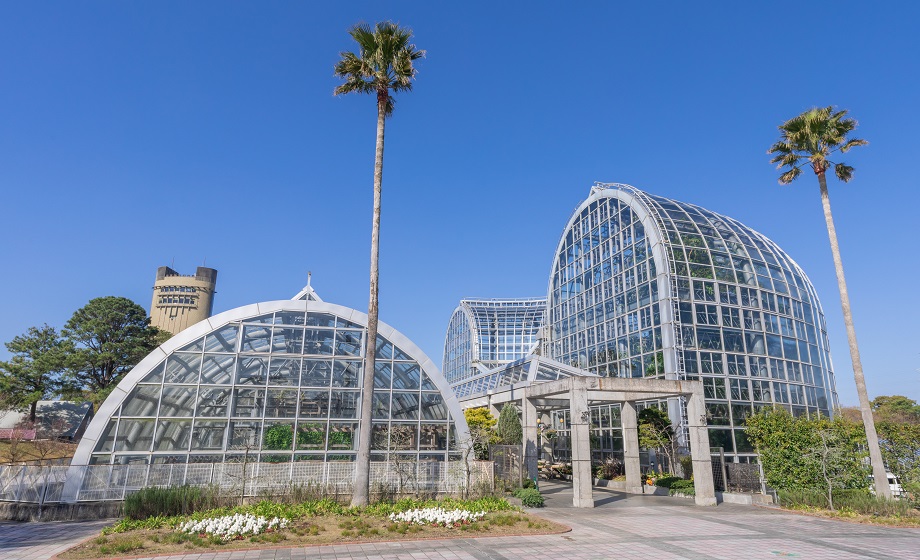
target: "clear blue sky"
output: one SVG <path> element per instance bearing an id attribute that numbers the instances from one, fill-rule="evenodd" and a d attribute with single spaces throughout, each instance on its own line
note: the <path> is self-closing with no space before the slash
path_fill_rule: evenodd
<path id="1" fill-rule="evenodd" d="M 559 2 L 347 3 L 263 2 L 6 2 L 0 5 L 0 188 L 3 196 L 0 340 L 5 341 L 39 323 L 60 326 L 92 297 L 121 294 L 149 308 L 155 269 L 168 264 L 187 274 L 204 262 L 220 270 L 215 312 L 258 301 L 289 298 L 303 286 L 309 269 L 324 300 L 366 310 L 375 110 L 371 97 L 334 98 L 332 67 L 339 51 L 354 48 L 345 30 L 358 21 L 395 20 L 414 29 L 418 47 L 427 49 L 413 93 L 401 96 L 387 130 L 383 209 L 381 315 L 440 363 L 446 322 L 460 297 L 544 296 L 555 245 L 565 223 L 594 181 L 623 182 L 735 217 L 777 241 L 808 272 L 825 306 L 841 402 L 855 404 L 855 389 L 816 179 L 807 174 L 790 187 L 780 187 L 766 153 L 782 121 L 814 105 L 839 105 L 860 121 L 858 133 L 872 143 L 847 157 L 857 171 L 853 182 L 830 184 L 870 393 L 920 396 L 920 276 L 917 172 L 920 84 L 920 9 L 913 3 L 826 2 L 785 5 L 740 2 L 584 3 L 562 7 Z"/>

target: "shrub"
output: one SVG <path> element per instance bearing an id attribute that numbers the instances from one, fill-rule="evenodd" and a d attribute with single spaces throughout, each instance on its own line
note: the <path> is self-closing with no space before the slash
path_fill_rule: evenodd
<path id="1" fill-rule="evenodd" d="M 529 478 L 523 478 L 521 483 L 521 487 L 524 488 L 536 488 L 536 484 L 534 480 Z"/>
<path id="2" fill-rule="evenodd" d="M 143 488 L 125 497 L 124 504 L 125 517 L 136 520 L 141 520 L 153 517 L 184 515 L 221 506 L 221 499 L 218 489 L 211 487 L 194 487 L 185 485 L 176 487 L 149 487 Z"/>
<path id="3" fill-rule="evenodd" d="M 868 515 L 891 516 L 904 516 L 911 515 L 913 507 L 907 500 L 888 500 L 876 496 L 864 489 L 834 489 L 833 494 L 834 505 L 836 509 Z M 815 490 L 801 489 L 797 490 L 778 490 L 779 503 L 784 507 L 797 508 L 814 508 L 825 509 L 828 505 L 826 492 Z"/>
<path id="4" fill-rule="evenodd" d="M 691 496 L 695 496 L 695 489 L 693 481 L 680 479 L 671 483 L 669 487 L 669 495 L 681 494 Z"/>
<path id="5" fill-rule="evenodd" d="M 514 404 L 510 403 L 504 405 L 499 415 L 496 427 L 496 432 L 503 444 L 510 445 L 521 445 L 523 438 L 523 431 L 519 415 L 519 410 Z"/>
<path id="6" fill-rule="evenodd" d="M 524 488 L 517 491 L 515 495 L 521 500 L 523 506 L 528 507 L 535 508 L 544 507 L 544 499 L 537 488 Z"/>
<path id="7" fill-rule="evenodd" d="M 675 476 L 662 476 L 664 477 L 657 478 L 654 483 L 656 487 L 657 486 L 667 488 L 672 488 L 675 484 L 683 482 L 688 482 L 683 479 L 679 477 Z"/>

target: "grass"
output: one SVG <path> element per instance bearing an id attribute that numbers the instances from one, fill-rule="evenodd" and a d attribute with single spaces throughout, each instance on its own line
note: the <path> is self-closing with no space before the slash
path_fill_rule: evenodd
<path id="1" fill-rule="evenodd" d="M 806 513 L 812 515 L 862 523 L 902 527 L 920 527 L 920 510 L 916 509 L 912 503 L 906 500 L 888 500 L 877 497 L 864 490 L 838 490 L 833 495 L 835 510 L 829 510 L 826 495 L 821 492 L 810 490 L 785 490 L 778 493 L 780 505 L 785 509 Z"/>
<path id="2" fill-rule="evenodd" d="M 272 546 L 305 546 L 355 542 L 403 540 L 425 538 L 461 538 L 518 534 L 546 534 L 564 532 L 569 528 L 532 515 L 515 508 L 502 498 L 485 498 L 478 500 L 443 499 L 439 501 L 406 499 L 384 504 L 377 504 L 363 508 L 350 508 L 328 499 L 294 504 L 280 504 L 268 502 L 233 508 L 219 508 L 183 516 L 157 516 L 141 520 L 124 519 L 94 537 L 58 556 L 65 560 L 79 560 L 117 556 L 129 553 L 146 555 L 234 550 Z M 181 521 L 224 515 L 228 513 L 252 513 L 256 515 L 285 517 L 291 520 L 288 528 L 225 543 L 202 535 L 193 535 L 177 532 L 175 528 Z M 412 525 L 403 522 L 393 523 L 388 517 L 390 513 L 431 506 L 489 512 L 483 520 L 456 528 Z"/>

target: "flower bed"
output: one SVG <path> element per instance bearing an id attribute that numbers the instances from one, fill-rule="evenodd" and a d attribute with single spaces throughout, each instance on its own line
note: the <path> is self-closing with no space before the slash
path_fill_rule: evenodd
<path id="1" fill-rule="evenodd" d="M 205 519 L 197 521 L 192 520 L 182 523 L 178 527 L 178 531 L 190 534 L 204 534 L 217 537 L 226 542 L 248 536 L 258 535 L 269 530 L 286 528 L 289 523 L 287 519 L 275 517 L 270 520 L 262 516 L 256 516 L 248 513 L 230 515 Z"/>
<path id="2" fill-rule="evenodd" d="M 467 510 L 458 509 L 454 510 L 447 510 L 440 508 L 426 508 L 422 509 L 414 509 L 399 513 L 393 513 L 389 515 L 389 519 L 394 522 L 405 522 L 418 525 L 431 525 L 452 528 L 478 521 L 485 517 L 486 512 L 471 512 Z"/>

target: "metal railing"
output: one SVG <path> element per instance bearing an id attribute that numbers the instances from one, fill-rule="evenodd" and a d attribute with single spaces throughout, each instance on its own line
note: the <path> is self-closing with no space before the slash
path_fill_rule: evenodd
<path id="1" fill-rule="evenodd" d="M 124 500 L 125 496 L 142 488 L 153 486 L 165 487 L 186 485 L 217 488 L 228 494 L 249 497 L 284 495 L 297 488 L 313 488 L 323 493 L 344 495 L 351 493 L 355 467 L 351 462 L 304 461 L 292 463 L 233 463 L 136 465 L 0 466 L 0 501 L 46 503 Z M 396 493 L 460 493 L 467 489 L 491 485 L 493 480 L 493 463 L 489 461 L 452 462 L 423 461 L 402 463 L 386 462 L 371 462 L 371 488 L 385 487 Z M 65 495 L 64 488 L 67 483 L 77 487 L 75 499 Z"/>

